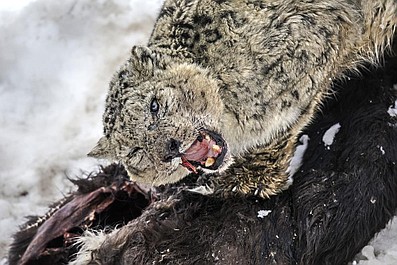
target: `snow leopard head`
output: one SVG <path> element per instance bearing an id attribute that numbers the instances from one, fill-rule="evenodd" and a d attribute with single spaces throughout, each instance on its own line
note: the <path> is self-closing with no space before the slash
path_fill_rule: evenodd
<path id="1" fill-rule="evenodd" d="M 197 173 L 201 170 L 210 172 L 215 171 L 223 167 L 228 156 L 228 146 L 219 131 L 218 125 L 223 111 L 223 104 L 219 95 L 217 82 L 211 77 L 209 72 L 193 64 L 179 63 L 164 57 L 146 47 L 135 46 L 132 50 L 131 56 L 116 74 L 110 84 L 110 88 L 106 101 L 105 112 L 103 116 L 104 135 L 89 155 L 95 157 L 108 158 L 122 162 L 132 179 L 142 183 L 157 185 L 176 182 L 191 172 Z"/>

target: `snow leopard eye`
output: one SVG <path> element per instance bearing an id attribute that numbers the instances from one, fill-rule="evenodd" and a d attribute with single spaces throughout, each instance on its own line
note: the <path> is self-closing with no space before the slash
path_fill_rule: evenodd
<path id="1" fill-rule="evenodd" d="M 158 113 L 159 109 L 159 104 L 156 98 L 153 98 L 150 105 L 150 109 L 151 113 L 155 115 L 156 114 Z"/>

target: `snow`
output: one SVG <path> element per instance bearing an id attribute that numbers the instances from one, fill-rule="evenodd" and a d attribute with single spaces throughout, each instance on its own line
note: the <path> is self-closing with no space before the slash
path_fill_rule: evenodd
<path id="1" fill-rule="evenodd" d="M 302 135 L 299 140 L 301 144 L 296 147 L 294 154 L 291 160 L 286 172 L 289 174 L 288 185 L 292 184 L 293 179 L 293 175 L 298 171 L 302 163 L 302 160 L 305 152 L 308 146 L 309 139 L 308 135 Z"/>
<path id="2" fill-rule="evenodd" d="M 369 245 L 363 248 L 360 254 L 356 256 L 357 265 L 393 265 L 397 264 L 397 228 L 396 217 L 387 226 L 384 230 L 383 230 L 373 239 Z"/>
<path id="3" fill-rule="evenodd" d="M 395 105 L 390 106 L 387 112 L 388 112 L 388 114 L 392 117 L 396 117 L 397 115 L 397 99 L 394 104 Z"/>
<path id="4" fill-rule="evenodd" d="M 378 146 L 380 145 L 377 146 L 382 154 L 383 155 L 386 153 L 383 147 L 384 146 Z"/>
<path id="5" fill-rule="evenodd" d="M 257 216 L 258 218 L 262 218 L 262 219 L 272 212 L 271 210 L 259 210 Z"/>
<path id="6" fill-rule="evenodd" d="M 108 83 L 113 73 L 127 56 L 132 45 L 146 43 L 162 0 L 66 0 L 62 1 L 44 0 L 22 0 L 14 1 L 0 0 L 0 138 L 0 235 L 0 264 L 6 264 L 7 247 L 11 240 L 11 236 L 25 220 L 22 216 L 44 214 L 48 204 L 60 198 L 72 188 L 65 176 L 74 176 L 97 169 L 99 164 L 104 162 L 85 157 L 102 133 L 101 119 Z M 397 254 L 397 225 L 392 223 L 369 244 L 374 248 L 373 255 L 361 255 L 356 264 L 396 264 Z"/>
<path id="7" fill-rule="evenodd" d="M 388 112 L 388 114 L 392 117 L 396 117 L 397 115 L 397 99 L 394 104 L 395 105 L 390 106 L 387 112 Z M 397 84 L 394 84 L 393 88 L 396 92 L 397 90 Z"/>
<path id="8" fill-rule="evenodd" d="M 65 176 L 81 175 L 80 170 L 87 172 L 98 169 L 99 161 L 85 157 L 102 133 L 101 117 L 108 84 L 113 73 L 126 58 L 133 44 L 144 44 L 147 40 L 161 4 L 160 0 L 147 1 L 105 0 L 67 0 L 63 1 L 37 0 L 28 4 L 20 2 L 20 8 L 4 8 L 4 1 L 0 6 L 0 98 L 0 138 L 0 235 L 0 259 L 5 255 L 11 236 L 25 220 L 22 216 L 45 213 L 48 204 L 60 198 L 72 188 Z"/>
<path id="9" fill-rule="evenodd" d="M 22 10 L 20 9 L 22 8 L 31 2 L 33 1 L 31 0 L 19 0 L 15 1 L 5 0 L 0 0 L 0 12 L 1 10 L 14 11 Z"/>
<path id="10" fill-rule="evenodd" d="M 342 126 L 338 123 L 330 127 L 324 134 L 322 139 L 324 143 L 325 146 L 328 147 L 332 145 L 334 140 L 335 135 L 338 133 L 341 127 Z"/>

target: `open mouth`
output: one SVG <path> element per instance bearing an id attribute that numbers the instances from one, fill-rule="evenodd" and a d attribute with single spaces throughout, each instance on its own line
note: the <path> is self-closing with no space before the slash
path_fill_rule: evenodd
<path id="1" fill-rule="evenodd" d="M 223 161 L 227 152 L 227 147 L 225 142 L 221 136 L 217 133 L 205 130 L 202 130 L 197 138 L 189 148 L 183 153 L 181 157 L 182 161 L 182 165 L 192 172 L 197 173 L 197 169 L 200 168 L 214 170 L 218 169 L 223 163 Z"/>

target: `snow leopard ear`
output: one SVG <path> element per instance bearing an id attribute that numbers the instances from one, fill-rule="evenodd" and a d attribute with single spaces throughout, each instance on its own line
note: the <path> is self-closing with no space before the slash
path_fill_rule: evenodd
<path id="1" fill-rule="evenodd" d="M 111 148 L 110 147 L 110 143 L 109 139 L 104 136 L 100 138 L 97 144 L 87 155 L 87 156 L 97 158 L 111 158 L 112 156 Z"/>
<path id="2" fill-rule="evenodd" d="M 134 46 L 131 51 L 131 56 L 128 61 L 128 69 L 133 78 L 138 82 L 150 78 L 154 73 L 155 69 L 163 68 L 160 55 L 158 53 L 154 52 L 149 48 L 144 46 Z"/>

